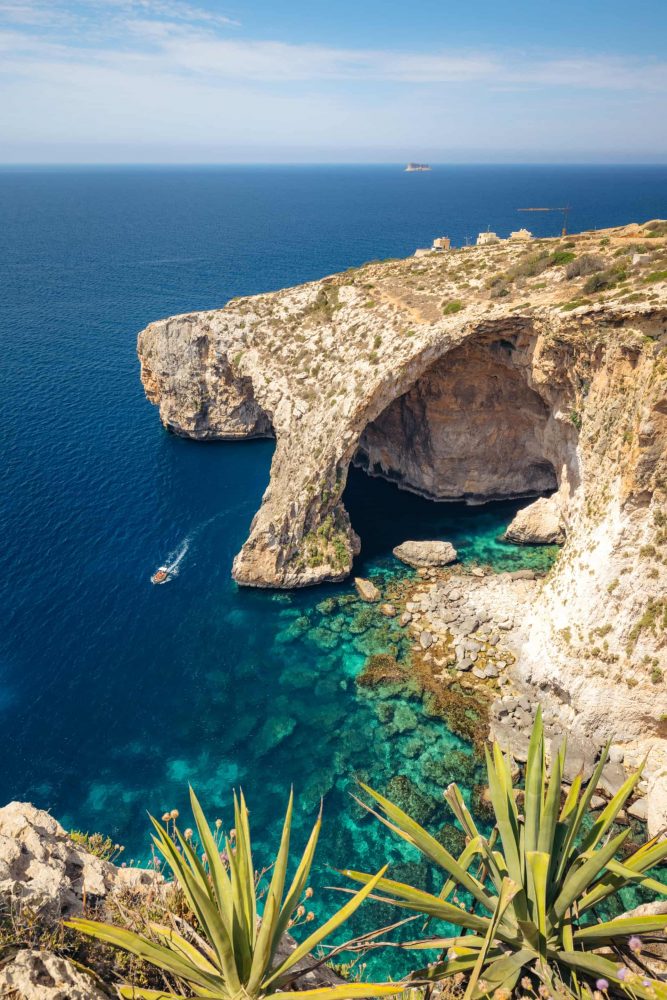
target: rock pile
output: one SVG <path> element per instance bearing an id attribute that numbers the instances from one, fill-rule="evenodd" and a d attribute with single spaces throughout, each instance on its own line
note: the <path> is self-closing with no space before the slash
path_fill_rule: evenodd
<path id="1" fill-rule="evenodd" d="M 521 607 L 531 596 L 535 586 L 533 571 L 522 571 L 512 574 L 496 574 L 486 577 L 473 573 L 450 573 L 439 578 L 435 571 L 426 574 L 406 601 L 405 610 L 398 621 L 414 635 L 416 648 L 432 658 L 437 666 L 454 667 L 459 673 L 468 672 L 480 681 L 492 680 L 502 682 L 504 669 L 515 660 L 514 644 L 520 627 Z"/>

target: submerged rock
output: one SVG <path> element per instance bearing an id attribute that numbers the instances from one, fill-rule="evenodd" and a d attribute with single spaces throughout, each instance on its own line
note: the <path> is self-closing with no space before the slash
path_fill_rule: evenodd
<path id="1" fill-rule="evenodd" d="M 407 732 L 414 731 L 418 725 L 418 716 L 409 705 L 402 703 L 396 707 L 393 717 L 393 726 L 395 731 L 402 734 Z"/>
<path id="2" fill-rule="evenodd" d="M 436 803 L 419 789 L 409 778 L 403 775 L 398 775 L 391 778 L 386 789 L 386 797 L 405 812 L 414 820 L 423 826 L 428 824 L 436 810 Z"/>
<path id="3" fill-rule="evenodd" d="M 456 561 L 457 557 L 456 549 L 447 541 L 406 541 L 393 549 L 393 554 L 404 563 L 414 568 L 434 567 L 447 565 Z"/>

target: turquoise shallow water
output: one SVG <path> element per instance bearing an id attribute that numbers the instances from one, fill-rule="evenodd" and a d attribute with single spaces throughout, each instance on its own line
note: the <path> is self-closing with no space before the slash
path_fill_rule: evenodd
<path id="1" fill-rule="evenodd" d="M 396 626 L 361 616 L 349 584 L 286 595 L 237 590 L 229 571 L 268 481 L 272 443 L 198 445 L 166 435 L 141 390 L 135 353 L 136 331 L 158 316 L 221 306 L 228 298 L 292 284 L 374 259 L 406 254 L 446 230 L 457 244 L 488 225 L 502 233 L 517 227 L 516 204 L 576 203 L 578 228 L 664 216 L 665 169 L 446 168 L 418 177 L 389 168 L 235 169 L 221 170 L 114 170 L 0 171 L 0 406 L 2 410 L 0 593 L 0 718 L 3 733 L 0 801 L 25 798 L 53 811 L 65 825 L 106 832 L 127 846 L 126 858 L 145 856 L 148 809 L 157 814 L 177 806 L 186 815 L 186 783 L 193 782 L 209 812 L 229 822 L 230 787 L 244 784 L 261 853 L 274 843 L 291 782 L 298 794 L 295 840 L 302 843 L 323 794 L 325 823 L 314 879 L 319 888 L 333 880 L 327 865 L 378 868 L 385 860 L 414 865 L 373 822 L 361 818 L 347 792 L 358 774 L 384 788 L 398 774 L 412 783 L 396 787 L 437 832 L 448 819 L 441 800 L 442 783 L 456 775 L 469 792 L 478 777 L 469 747 L 440 720 L 426 716 L 415 693 L 360 690 L 354 681 L 368 654 L 397 646 Z M 427 502 L 354 472 L 345 499 L 364 544 L 357 571 L 390 577 L 399 571 L 390 549 L 408 536 L 451 539 L 463 557 L 507 569 L 548 561 L 550 554 L 496 542 L 518 504 L 472 508 Z M 187 542 L 177 578 L 165 587 L 151 587 L 150 573 Z M 329 596 L 338 599 L 334 611 L 316 608 Z M 429 881 L 424 867 L 409 869 L 416 880 Z"/>

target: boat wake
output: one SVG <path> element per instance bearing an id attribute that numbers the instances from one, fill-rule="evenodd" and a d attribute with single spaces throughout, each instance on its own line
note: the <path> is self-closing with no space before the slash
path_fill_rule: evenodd
<path id="1" fill-rule="evenodd" d="M 163 584 L 168 582 L 175 578 L 179 573 L 179 569 L 197 535 L 209 524 L 215 519 L 216 516 L 209 518 L 192 531 L 186 535 L 184 539 L 169 553 L 164 563 L 151 575 L 151 582 L 155 584 Z"/>

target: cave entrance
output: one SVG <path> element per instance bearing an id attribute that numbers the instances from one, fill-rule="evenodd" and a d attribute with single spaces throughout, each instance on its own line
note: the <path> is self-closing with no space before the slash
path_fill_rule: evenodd
<path id="1" fill-rule="evenodd" d="M 528 385 L 524 373 L 512 364 L 512 345 L 503 340 L 490 344 L 467 344 L 451 352 L 432 365 L 408 391 L 393 401 L 363 432 L 353 462 L 371 475 L 378 475 L 431 500 L 460 500 L 475 503 L 498 499 L 536 496 L 555 490 L 558 484 L 552 444 L 553 418 L 547 403 Z"/>
<path id="2" fill-rule="evenodd" d="M 354 457 L 344 501 L 353 525 L 362 540 L 362 562 L 390 553 L 394 546 L 407 539 L 445 538 L 472 557 L 497 564 L 500 556 L 514 565 L 528 556 L 516 547 L 497 540 L 526 499 L 550 493 L 559 488 L 559 469 L 563 468 L 562 432 L 545 400 L 528 384 L 525 353 L 520 362 L 512 342 L 497 339 L 485 342 L 470 342 L 450 352 L 431 365 L 409 390 L 391 402 L 363 431 Z M 368 476 L 386 481 L 369 483 Z"/>

